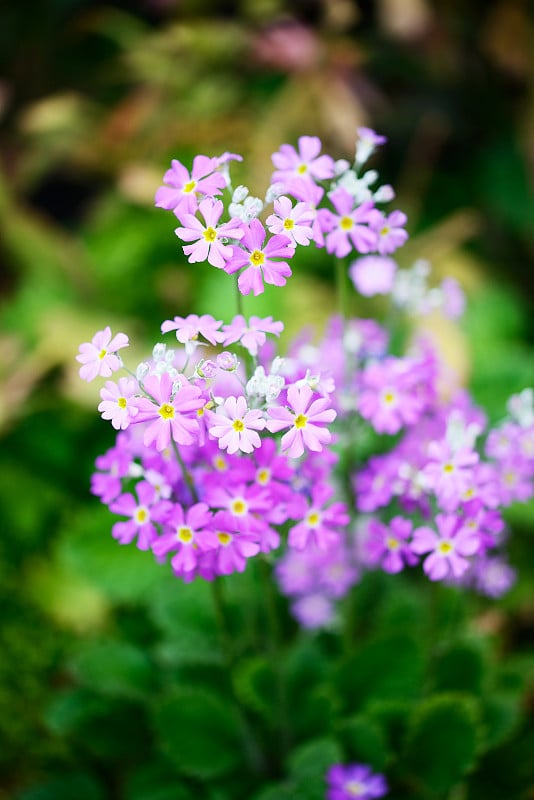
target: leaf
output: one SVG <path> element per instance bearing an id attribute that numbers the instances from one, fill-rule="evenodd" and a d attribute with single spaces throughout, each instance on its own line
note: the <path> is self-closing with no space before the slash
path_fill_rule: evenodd
<path id="1" fill-rule="evenodd" d="M 95 690 L 111 696 L 136 698 L 142 697 L 154 687 L 155 679 L 154 670 L 149 660 L 142 651 L 126 642 L 101 640 L 88 642 L 79 650 L 72 663 L 72 668 L 76 676 L 81 683 Z"/>
<path id="2" fill-rule="evenodd" d="M 520 699 L 516 693 L 494 693 L 486 699 L 483 705 L 484 739 L 484 748 L 489 749 L 498 746 L 507 741 L 514 733 L 522 719 Z"/>
<path id="3" fill-rule="evenodd" d="M 277 691 L 276 684 L 277 678 L 271 665 L 267 659 L 261 656 L 255 656 L 243 660 L 238 663 L 233 676 L 235 689 L 237 696 L 244 705 L 272 722 L 276 718 L 277 710 Z"/>
<path id="4" fill-rule="evenodd" d="M 343 745 L 344 752 L 348 761 L 352 762 L 369 764 L 376 771 L 383 771 L 388 757 L 387 746 L 383 730 L 377 722 L 370 717 L 363 715 L 356 715 L 340 723 L 339 732 Z"/>
<path id="5" fill-rule="evenodd" d="M 187 788 L 165 764 L 151 761 L 147 764 L 143 764 L 128 777 L 125 789 L 124 800 L 193 800 L 194 796 L 191 791 Z"/>
<path id="6" fill-rule="evenodd" d="M 323 800 L 326 788 L 325 775 L 330 766 L 335 763 L 339 763 L 343 758 L 337 742 L 332 739 L 324 738 L 312 741 L 302 745 L 291 755 L 289 762 L 289 771 L 295 787 L 292 798 L 306 800 Z"/>
<path id="7" fill-rule="evenodd" d="M 45 783 L 26 790 L 17 796 L 17 800 L 74 800 L 104 800 L 105 796 L 104 790 L 98 782 L 91 775 L 83 773 L 76 773 L 69 775 L 64 775 L 59 778 L 51 780 Z"/>
<path id="8" fill-rule="evenodd" d="M 243 743 L 240 739 L 240 732 L 230 704 L 217 695 L 199 690 L 179 689 L 157 708 L 154 717 L 155 728 L 164 751 L 171 762 L 184 774 L 205 779 L 215 778 L 234 769 L 242 761 Z"/>
<path id="9" fill-rule="evenodd" d="M 405 756 L 405 763 L 415 780 L 420 781 L 431 790 L 444 793 L 451 790 L 474 765 L 481 738 L 481 728 L 479 720 L 479 708 L 474 699 L 463 695 L 446 694 L 433 696 L 422 702 L 414 713 L 408 734 L 408 741 Z"/>
<path id="10" fill-rule="evenodd" d="M 477 694 L 481 693 L 486 675 L 484 655 L 479 643 L 467 642 L 456 642 L 446 647 L 439 655 L 434 668 L 434 687 L 440 691 L 457 691 Z"/>

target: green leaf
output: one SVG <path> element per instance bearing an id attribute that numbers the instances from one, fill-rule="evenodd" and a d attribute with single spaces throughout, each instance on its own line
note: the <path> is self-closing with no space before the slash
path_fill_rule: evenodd
<path id="1" fill-rule="evenodd" d="M 194 796 L 190 789 L 186 787 L 166 765 L 152 761 L 148 764 L 144 764 L 128 776 L 125 789 L 124 800 L 193 800 Z"/>
<path id="2" fill-rule="evenodd" d="M 83 684 L 105 694 L 120 697 L 141 697 L 154 687 L 155 679 L 154 670 L 149 660 L 141 650 L 125 642 L 110 641 L 91 641 L 84 644 L 75 657 L 72 664 L 72 668 L 79 681 Z"/>
<path id="3" fill-rule="evenodd" d="M 326 787 L 325 776 L 327 771 L 332 764 L 339 763 L 342 759 L 341 751 L 336 741 L 332 739 L 325 738 L 312 741 L 302 745 L 290 756 L 289 765 L 290 776 L 293 780 L 295 788 L 293 797 L 305 800 L 324 800 Z"/>
<path id="4" fill-rule="evenodd" d="M 444 648 L 438 657 L 433 671 L 435 688 L 440 691 L 457 691 L 477 694 L 481 693 L 486 675 L 484 654 L 479 643 L 466 641 L 453 643 Z"/>
<path id="5" fill-rule="evenodd" d="M 484 745 L 485 749 L 493 748 L 507 741 L 515 732 L 522 718 L 520 699 L 516 693 L 494 693 L 486 699 L 483 705 L 484 739 Z"/>
<path id="6" fill-rule="evenodd" d="M 90 775 L 82 773 L 75 773 L 77 774 L 66 775 L 26 790 L 17 796 L 17 800 L 74 800 L 104 800 L 105 796 L 103 789 L 99 783 Z"/>
<path id="7" fill-rule="evenodd" d="M 343 744 L 343 748 L 348 761 L 368 764 L 377 772 L 383 771 L 388 757 L 387 745 L 383 730 L 377 722 L 370 717 L 362 715 L 356 715 L 342 722 L 339 727 L 339 732 Z"/>
<path id="8" fill-rule="evenodd" d="M 236 694 L 244 705 L 270 721 L 276 720 L 277 710 L 277 690 L 276 686 L 277 678 L 271 665 L 267 659 L 261 656 L 256 656 L 241 660 L 237 665 L 233 677 Z"/>
<path id="9" fill-rule="evenodd" d="M 449 694 L 430 697 L 421 703 L 414 713 L 408 734 L 408 741 L 405 756 L 405 764 L 415 780 L 419 781 L 434 792 L 446 792 L 451 790 L 474 765 L 481 737 L 481 730 L 478 705 L 474 699 L 467 696 Z"/>
<path id="10" fill-rule="evenodd" d="M 154 719 L 155 728 L 165 754 L 176 767 L 185 774 L 206 779 L 214 778 L 233 770 L 242 761 L 243 747 L 238 726 L 229 702 L 214 694 L 197 690 L 180 689 L 174 692 L 172 696 L 160 705 L 155 712 Z"/>

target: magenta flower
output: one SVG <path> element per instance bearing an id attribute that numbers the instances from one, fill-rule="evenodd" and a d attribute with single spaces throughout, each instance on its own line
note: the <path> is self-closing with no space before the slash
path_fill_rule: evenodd
<path id="1" fill-rule="evenodd" d="M 226 185 L 226 181 L 223 175 L 216 171 L 220 160 L 202 155 L 198 155 L 194 159 L 191 175 L 180 161 L 173 159 L 171 168 L 165 174 L 163 180 L 166 185 L 159 188 L 156 193 L 155 200 L 155 205 L 164 209 L 191 213 L 195 212 L 197 205 L 197 193 L 202 195 L 213 196 L 219 195 Z"/>
<path id="2" fill-rule="evenodd" d="M 377 233 L 366 224 L 371 221 L 376 210 L 372 201 L 367 201 L 355 207 L 352 195 L 343 188 L 338 188 L 328 195 L 336 210 L 337 214 L 327 209 L 322 209 L 320 218 L 321 224 L 326 235 L 326 246 L 327 252 L 335 254 L 338 258 L 342 258 L 350 253 L 353 248 L 362 253 L 369 253 L 377 247 Z"/>
<path id="3" fill-rule="evenodd" d="M 199 205 L 198 211 L 204 219 L 204 225 L 195 214 L 180 211 L 176 212 L 183 226 L 175 229 L 176 235 L 182 240 L 194 243 L 183 247 L 184 254 L 188 256 L 189 263 L 194 263 L 206 261 L 215 267 L 222 269 L 231 258 L 233 250 L 232 245 L 223 243 L 228 238 L 238 240 L 242 238 L 244 233 L 242 223 L 236 218 L 217 226 L 224 209 L 223 202 L 206 197 Z"/>
<path id="4" fill-rule="evenodd" d="M 369 223 L 370 228 L 376 232 L 378 239 L 376 248 L 381 255 L 391 254 L 408 240 L 408 234 L 403 226 L 407 223 L 407 216 L 402 212 L 397 210 L 392 212 L 387 216 L 381 212 L 375 209 Z"/>
<path id="5" fill-rule="evenodd" d="M 303 628 L 311 630 L 328 627 L 334 619 L 334 606 L 332 601 L 328 596 L 316 590 L 315 592 L 302 596 L 293 602 L 291 609 L 292 613 L 295 618 Z"/>
<path id="6" fill-rule="evenodd" d="M 223 329 L 224 333 L 223 345 L 225 346 L 239 341 L 242 346 L 245 347 L 252 356 L 257 356 L 259 348 L 265 344 L 267 332 L 279 336 L 283 330 L 283 323 L 279 321 L 273 321 L 272 317 L 261 318 L 254 316 L 251 317 L 248 323 L 242 315 L 236 315 L 229 325 L 225 325 Z"/>
<path id="7" fill-rule="evenodd" d="M 248 410 L 246 399 L 242 396 L 238 397 L 230 396 L 218 408 L 216 413 L 207 411 L 208 419 L 208 428 L 210 435 L 218 439 L 219 447 L 226 450 L 230 455 L 238 451 L 250 453 L 256 448 L 261 446 L 261 440 L 257 432 L 264 429 L 266 424 L 261 410 Z"/>
<path id="8" fill-rule="evenodd" d="M 429 489 L 434 491 L 443 507 L 449 510 L 453 510 L 458 506 L 473 482 L 473 468 L 479 461 L 479 454 L 468 447 L 462 447 L 454 451 L 447 440 L 433 441 L 428 445 L 428 455 L 429 461 L 423 469 L 422 474 Z"/>
<path id="9" fill-rule="evenodd" d="M 278 406 L 267 409 L 271 419 L 267 421 L 267 427 L 270 432 L 277 432 L 287 428 L 291 428 L 282 438 L 281 445 L 282 451 L 292 458 L 300 457 L 303 453 L 305 448 L 318 452 L 322 450 L 324 444 L 328 444 L 331 440 L 331 433 L 323 425 L 333 422 L 336 416 L 335 410 L 330 407 L 330 400 L 323 398 L 312 401 L 313 392 L 309 386 L 305 385 L 300 388 L 294 385 L 287 390 L 287 397 L 290 409 Z"/>
<path id="10" fill-rule="evenodd" d="M 368 529 L 368 536 L 365 543 L 366 554 L 369 565 L 379 564 L 387 573 L 399 573 L 406 565 L 411 566 L 416 564 L 418 559 L 408 545 L 413 525 L 410 520 L 397 516 L 392 519 L 387 525 L 382 523 L 375 519 L 370 521 Z"/>
<path id="11" fill-rule="evenodd" d="M 367 255 L 353 261 L 349 268 L 349 275 L 355 287 L 363 296 L 368 297 L 374 296 L 380 294 L 388 294 L 392 290 L 397 269 L 397 264 L 392 258 L 373 255 Z"/>
<path id="12" fill-rule="evenodd" d="M 96 333 L 90 343 L 84 343 L 79 346 L 79 353 L 75 359 L 83 365 L 78 372 L 81 378 L 89 382 L 98 376 L 109 377 L 122 366 L 121 360 L 115 353 L 122 348 L 128 346 L 129 342 L 127 335 L 119 333 L 112 338 L 111 330 L 108 325 L 104 330 Z"/>
<path id="13" fill-rule="evenodd" d="M 288 197 L 280 196 L 274 203 L 274 213 L 267 218 L 266 223 L 270 232 L 274 234 L 282 234 L 288 236 L 292 242 L 294 247 L 298 244 L 303 245 L 308 245 L 313 236 L 313 231 L 311 225 L 316 217 L 316 212 L 310 208 L 309 203 L 299 202 L 293 207 L 291 201 Z"/>
<path id="14" fill-rule="evenodd" d="M 110 420 L 113 427 L 117 430 L 125 430 L 138 412 L 135 396 L 139 389 L 136 380 L 123 377 L 119 379 L 118 384 L 111 381 L 107 381 L 104 388 L 101 389 L 100 394 L 102 401 L 98 407 L 103 419 Z"/>
<path id="15" fill-rule="evenodd" d="M 293 178 L 299 178 L 314 181 L 328 180 L 334 176 L 334 160 L 326 154 L 320 155 L 322 144 L 319 138 L 314 136 L 301 136 L 298 140 L 298 150 L 288 144 L 283 144 L 278 151 L 272 155 L 272 160 L 276 170 L 272 176 L 271 183 L 278 182 L 285 183 Z"/>
<path id="16" fill-rule="evenodd" d="M 416 390 L 421 380 L 418 372 L 420 364 L 409 359 L 398 359 L 391 357 L 381 362 L 371 362 L 363 371 L 360 376 L 361 383 L 360 394 L 357 401 L 357 408 L 361 415 L 370 422 L 378 433 L 396 434 L 404 425 L 414 425 L 423 413 L 427 400 L 423 392 Z"/>
<path id="17" fill-rule="evenodd" d="M 323 550 L 327 549 L 331 544 L 336 544 L 339 538 L 338 528 L 347 525 L 350 519 L 347 513 L 346 507 L 343 503 L 337 502 L 326 506 L 333 494 L 332 487 L 319 483 L 312 491 L 312 497 L 309 505 L 304 505 L 301 521 L 289 530 L 288 545 L 301 551 L 311 544 Z"/>
<path id="18" fill-rule="evenodd" d="M 155 442 L 157 451 L 162 451 L 168 447 L 172 438 L 177 444 L 189 445 L 194 443 L 199 431 L 199 425 L 197 419 L 190 416 L 204 406 L 206 401 L 203 397 L 199 388 L 188 384 L 181 386 L 177 391 L 173 391 L 173 382 L 168 373 L 164 373 L 160 376 L 150 374 L 146 379 L 142 389 L 153 399 L 146 397 L 139 398 L 137 402 L 139 410 L 134 422 L 153 422 L 145 431 L 143 439 L 144 445 L 148 447 Z"/>
<path id="19" fill-rule="evenodd" d="M 157 557 L 165 556 L 172 551 L 178 551 L 171 560 L 171 565 L 176 575 L 183 575 L 195 570 L 200 554 L 206 550 L 217 546 L 217 540 L 210 526 L 212 515 L 206 503 L 196 503 L 185 512 L 180 504 L 175 503 L 172 510 L 165 523 L 163 534 L 152 543 L 152 550 Z"/>
<path id="20" fill-rule="evenodd" d="M 207 341 L 214 345 L 222 341 L 224 336 L 219 329 L 222 321 L 215 320 L 212 316 L 207 314 L 200 316 L 195 314 L 191 314 L 184 318 L 175 315 L 174 320 L 165 320 L 161 326 L 162 334 L 175 330 L 177 340 L 183 344 L 198 339 L 199 335 L 203 336 Z"/>
<path id="21" fill-rule="evenodd" d="M 153 522 L 160 522 L 164 517 L 168 507 L 167 501 L 162 501 L 155 503 L 155 490 L 149 483 L 142 481 L 136 485 L 137 500 L 131 493 L 121 495 L 109 505 L 111 512 L 129 517 L 129 521 L 121 521 L 114 524 L 112 530 L 112 536 L 122 544 L 130 544 L 137 535 L 137 547 L 142 550 L 148 550 L 158 534 Z"/>
<path id="22" fill-rule="evenodd" d="M 205 579 L 212 580 L 218 575 L 226 575 L 236 572 L 243 572 L 246 566 L 247 559 L 258 554 L 260 550 L 256 534 L 248 531 L 241 531 L 236 528 L 235 519 L 227 512 L 221 511 L 216 513 L 213 519 L 212 526 L 217 544 L 216 548 L 208 551 L 202 555 L 199 566 L 199 572 Z"/>
<path id="23" fill-rule="evenodd" d="M 239 246 L 234 246 L 232 259 L 228 262 L 224 268 L 229 275 L 245 267 L 238 279 L 238 286 L 241 293 L 247 295 L 252 291 L 255 296 L 264 292 L 263 280 L 268 284 L 278 286 L 286 285 L 286 278 L 291 275 L 291 270 L 286 261 L 276 261 L 272 259 L 281 258 L 291 258 L 295 251 L 290 238 L 282 235 L 273 235 L 264 246 L 266 235 L 265 229 L 259 220 L 253 219 L 249 224 Z"/>
<path id="24" fill-rule="evenodd" d="M 461 518 L 453 514 L 445 515 L 439 513 L 436 517 L 438 532 L 428 527 L 422 527 L 415 530 L 412 542 L 410 546 L 413 552 L 419 555 L 429 553 L 423 564 L 423 569 L 431 580 L 440 580 L 451 574 L 456 578 L 460 578 L 470 565 L 466 557 L 474 555 L 479 550 L 480 540 L 477 532 L 463 526 Z"/>
<path id="25" fill-rule="evenodd" d="M 369 766 L 361 764 L 351 764 L 347 765 L 335 764 L 330 767 L 326 776 L 328 787 L 326 796 L 327 800 L 372 800 L 385 796 L 388 792 L 388 786 L 384 777 L 379 774 L 374 774 Z"/>

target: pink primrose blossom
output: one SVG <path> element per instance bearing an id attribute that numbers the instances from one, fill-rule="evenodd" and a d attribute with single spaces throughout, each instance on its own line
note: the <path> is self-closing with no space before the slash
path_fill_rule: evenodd
<path id="1" fill-rule="evenodd" d="M 102 503 L 108 504 L 120 494 L 122 489 L 122 479 L 128 474 L 132 459 L 130 452 L 123 447 L 118 439 L 116 446 L 108 450 L 105 454 L 98 456 L 95 463 L 98 471 L 93 474 L 91 480 L 91 493 L 100 498 Z"/>
<path id="2" fill-rule="evenodd" d="M 206 550 L 217 546 L 218 542 L 213 532 L 210 528 L 210 523 L 213 515 L 205 503 L 198 503 L 193 505 L 185 511 L 179 503 L 174 503 L 172 510 L 166 520 L 163 530 L 163 534 L 152 543 L 152 549 L 155 555 L 160 558 L 173 551 L 177 551 L 171 560 L 171 565 L 175 574 L 180 575 L 192 572 L 196 568 L 200 554 Z"/>
<path id="3" fill-rule="evenodd" d="M 293 615 L 303 628 L 311 630 L 328 627 L 332 622 L 334 618 L 334 607 L 331 599 L 319 591 L 314 592 L 300 597 L 292 603 L 291 610 Z"/>
<path id="4" fill-rule="evenodd" d="M 263 293 L 264 289 L 263 281 L 268 284 L 278 286 L 285 286 L 287 277 L 292 274 L 291 269 L 286 261 L 278 261 L 272 259 L 291 258 L 295 251 L 290 238 L 282 235 L 274 235 L 265 243 L 266 234 L 265 229 L 258 219 L 253 219 L 245 229 L 245 233 L 239 246 L 233 246 L 233 256 L 224 269 L 230 275 L 245 267 L 238 277 L 238 286 L 241 293 L 247 296 L 251 291 L 256 295 Z"/>
<path id="5" fill-rule="evenodd" d="M 320 155 L 322 144 L 319 138 L 314 136 L 301 136 L 298 140 L 298 150 L 288 144 L 282 144 L 278 151 L 272 154 L 272 161 L 276 169 L 272 176 L 271 182 L 279 182 L 283 183 L 294 178 L 306 179 L 311 182 L 327 180 L 334 176 L 335 169 L 333 159 L 327 155 Z"/>
<path id="6" fill-rule="evenodd" d="M 420 379 L 415 370 L 416 364 L 413 360 L 389 357 L 380 362 L 371 362 L 360 374 L 361 385 L 357 405 L 359 413 L 370 422 L 378 433 L 396 434 L 404 425 L 412 425 L 417 422 L 424 410 L 427 401 L 422 394 L 415 391 Z"/>
<path id="7" fill-rule="evenodd" d="M 382 256 L 368 255 L 353 261 L 349 268 L 349 275 L 356 289 L 365 297 L 371 297 L 380 294 L 388 294 L 392 290 L 397 269 L 397 263 L 391 258 Z"/>
<path id="8" fill-rule="evenodd" d="M 238 483 L 234 484 L 227 481 L 220 485 L 208 485 L 204 498 L 210 507 L 228 512 L 232 515 L 234 528 L 240 531 L 260 531 L 264 525 L 263 518 L 270 507 L 270 501 L 269 492 L 256 486 L 248 486 L 244 483 Z"/>
<path id="9" fill-rule="evenodd" d="M 479 549 L 480 543 L 479 534 L 463 526 L 461 518 L 454 514 L 437 514 L 436 519 L 438 532 L 428 527 L 422 527 L 415 529 L 410 547 L 412 551 L 418 555 L 429 554 L 424 561 L 423 568 L 425 572 L 431 580 L 440 580 L 450 575 L 459 579 L 469 567 L 468 557 L 474 555 Z"/>
<path id="10" fill-rule="evenodd" d="M 308 245 L 313 235 L 313 231 L 311 225 L 316 215 L 315 211 L 311 209 L 307 203 L 299 202 L 293 207 L 291 201 L 288 197 L 280 196 L 274 203 L 274 213 L 267 218 L 266 223 L 270 232 L 274 234 L 282 234 L 288 236 L 291 240 L 294 246 L 299 245 Z"/>
<path id="11" fill-rule="evenodd" d="M 324 247 L 324 235 L 321 227 L 319 213 L 317 210 L 319 204 L 324 194 L 324 189 L 311 181 L 298 178 L 287 180 L 285 191 L 291 196 L 307 204 L 310 211 L 313 215 L 311 226 L 312 228 L 313 240 L 317 247 Z"/>
<path id="12" fill-rule="evenodd" d="M 208 261 L 213 267 L 222 268 L 232 258 L 233 246 L 225 243 L 226 239 L 240 240 L 243 236 L 244 232 L 241 221 L 234 219 L 217 226 L 224 209 L 223 203 L 219 200 L 206 198 L 199 203 L 198 211 L 204 219 L 205 225 L 193 213 L 179 212 L 179 219 L 183 226 L 175 229 L 176 236 L 185 241 L 194 243 L 183 247 L 184 254 L 188 256 L 189 263 Z"/>
<path id="13" fill-rule="evenodd" d="M 109 507 L 113 513 L 129 517 L 129 521 L 121 521 L 114 524 L 112 530 L 112 536 L 122 544 L 130 544 L 137 535 L 137 547 L 142 550 L 148 550 L 158 535 L 154 523 L 163 521 L 169 509 L 168 501 L 157 501 L 153 487 L 145 481 L 141 481 L 136 486 L 137 499 L 130 493 L 120 495 Z"/>
<path id="14" fill-rule="evenodd" d="M 369 227 L 376 232 L 378 238 L 376 248 L 381 255 L 386 255 L 392 253 L 406 242 L 408 238 L 408 234 L 403 226 L 407 223 L 407 217 L 403 212 L 396 210 L 387 215 L 375 209 L 369 221 Z"/>
<path id="15" fill-rule="evenodd" d="M 321 216 L 321 223 L 325 236 L 327 252 L 333 254 L 339 258 L 343 258 L 354 249 L 363 254 L 376 250 L 378 234 L 366 224 L 372 220 L 375 211 L 373 201 L 366 201 L 355 207 L 352 195 L 342 188 L 338 188 L 329 194 L 329 198 L 334 206 L 337 214 L 327 209 L 322 209 Z"/>
<path id="16" fill-rule="evenodd" d="M 129 345 L 128 336 L 121 332 L 112 337 L 111 330 L 108 325 L 104 330 L 97 332 L 90 343 L 84 343 L 79 346 L 79 353 L 75 359 L 83 365 L 78 372 L 81 378 L 89 382 L 99 376 L 107 378 L 114 372 L 121 368 L 122 364 L 121 360 L 115 353 L 120 349 Z"/>
<path id="17" fill-rule="evenodd" d="M 387 782 L 381 774 L 374 774 L 369 766 L 362 764 L 334 764 L 329 769 L 326 776 L 328 787 L 325 800 L 373 800 L 385 796 L 388 792 Z"/>
<path id="18" fill-rule="evenodd" d="M 139 390 L 138 383 L 134 380 L 123 377 L 116 383 L 112 381 L 107 381 L 104 388 L 101 389 L 100 394 L 102 401 L 98 407 L 103 419 L 110 420 L 113 427 L 117 430 L 125 430 L 138 412 L 136 394 Z"/>
<path id="19" fill-rule="evenodd" d="M 147 377 L 143 386 L 144 391 L 152 398 L 144 397 L 138 399 L 139 412 L 134 422 L 152 422 L 145 430 L 143 440 L 147 448 L 155 442 L 157 451 L 161 451 L 170 446 L 171 438 L 179 444 L 188 445 L 195 443 L 199 430 L 199 425 L 197 419 L 190 416 L 203 407 L 206 401 L 198 387 L 186 384 L 174 392 L 172 379 L 166 372 L 160 376 L 152 375 Z"/>
<path id="20" fill-rule="evenodd" d="M 238 341 L 245 347 L 252 356 L 257 356 L 259 348 L 265 344 L 266 338 L 266 333 L 270 333 L 274 335 L 279 336 L 283 330 L 283 323 L 279 321 L 273 321 L 272 317 L 260 318 L 256 316 L 251 316 L 248 323 L 243 315 L 236 315 L 230 324 L 224 326 L 223 331 L 224 335 L 223 344 L 227 346 Z"/>
<path id="21" fill-rule="evenodd" d="M 379 564 L 388 573 L 398 573 L 406 566 L 413 566 L 418 560 L 408 544 L 411 534 L 413 525 L 411 521 L 397 515 L 389 523 L 385 524 L 375 519 L 370 520 L 368 531 L 368 537 L 366 541 L 367 561 L 369 565 Z"/>
<path id="22" fill-rule="evenodd" d="M 177 340 L 184 344 L 188 342 L 197 340 L 199 335 L 203 337 L 213 345 L 221 342 L 224 338 L 222 333 L 219 329 L 223 321 L 216 321 L 211 315 L 205 314 L 201 316 L 195 314 L 191 314 L 184 318 L 176 315 L 173 320 L 165 320 L 161 326 L 162 334 L 175 330 Z"/>
<path id="23" fill-rule="evenodd" d="M 532 461 L 517 456 L 513 459 L 506 459 L 499 463 L 498 468 L 498 478 L 501 504 L 507 506 L 514 502 L 525 502 L 533 496 L 534 489 L 533 485 L 534 469 L 534 465 Z"/>
<path id="24" fill-rule="evenodd" d="M 300 522 L 289 530 L 288 539 L 289 546 L 301 550 L 305 549 L 310 543 L 321 549 L 324 550 L 333 544 L 337 544 L 339 537 L 338 528 L 348 524 L 349 518 L 345 504 L 338 502 L 326 506 L 333 494 L 333 488 L 324 484 L 319 484 L 313 488 L 310 504 L 304 503 L 302 509 Z"/>
<path id="25" fill-rule="evenodd" d="M 219 511 L 214 516 L 211 526 L 218 546 L 202 555 L 199 566 L 200 574 L 205 578 L 210 580 L 219 575 L 226 575 L 236 572 L 243 572 L 246 566 L 247 559 L 258 554 L 260 549 L 255 533 L 243 531 L 236 528 L 235 519 L 232 515 L 224 511 Z"/>
<path id="26" fill-rule="evenodd" d="M 266 424 L 261 410 L 248 410 L 246 399 L 242 396 L 238 397 L 230 396 L 218 408 L 216 413 L 210 411 L 206 412 L 208 416 L 208 428 L 210 435 L 218 439 L 219 447 L 226 450 L 230 455 L 239 451 L 249 453 L 261 446 L 261 440 L 257 432 L 263 430 Z"/>
<path id="27" fill-rule="evenodd" d="M 422 474 L 428 488 L 435 493 L 441 505 L 445 510 L 452 511 L 461 503 L 463 494 L 467 491 L 472 482 L 472 470 L 479 460 L 479 454 L 468 447 L 462 447 L 455 451 L 446 440 L 430 442 L 427 451 L 429 460 L 422 470 Z"/>
<path id="28" fill-rule="evenodd" d="M 331 433 L 323 425 L 333 422 L 336 416 L 335 410 L 330 407 L 330 400 L 323 398 L 311 401 L 314 393 L 310 387 L 305 385 L 300 388 L 293 385 L 287 390 L 287 398 L 290 408 L 277 406 L 267 409 L 271 419 L 267 421 L 267 429 L 273 433 L 287 428 L 291 429 L 282 438 L 281 444 L 282 450 L 291 458 L 299 458 L 303 453 L 305 448 L 318 452 L 322 450 L 324 445 L 331 441 Z"/>
<path id="29" fill-rule="evenodd" d="M 220 194 L 226 186 L 226 180 L 220 172 L 216 171 L 219 165 L 219 160 L 202 155 L 198 155 L 194 158 L 191 174 L 180 161 L 173 159 L 171 163 L 171 168 L 165 174 L 163 180 L 166 185 L 159 188 L 156 193 L 155 200 L 155 205 L 164 209 L 190 213 L 194 213 L 197 207 L 197 194 L 213 197 Z"/>

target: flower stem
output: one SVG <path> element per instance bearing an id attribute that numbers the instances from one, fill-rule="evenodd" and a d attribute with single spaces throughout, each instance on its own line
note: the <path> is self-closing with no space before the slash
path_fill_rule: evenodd
<path id="1" fill-rule="evenodd" d="M 236 300 L 237 314 L 244 316 L 243 309 L 243 297 L 239 289 L 237 277 L 236 278 Z"/>
<path id="2" fill-rule="evenodd" d="M 181 468 L 184 480 L 190 491 L 192 498 L 195 503 L 199 503 L 199 497 L 192 477 L 184 462 L 175 440 L 171 438 L 173 449 L 177 460 Z"/>
<path id="3" fill-rule="evenodd" d="M 348 300 L 347 281 L 346 268 L 344 260 L 338 258 L 335 262 L 335 276 L 338 311 L 342 317 L 344 327 L 348 314 Z"/>

